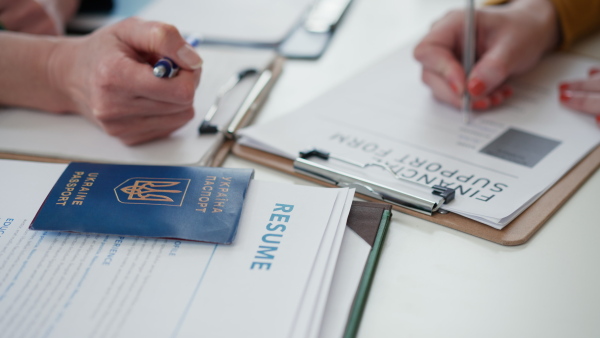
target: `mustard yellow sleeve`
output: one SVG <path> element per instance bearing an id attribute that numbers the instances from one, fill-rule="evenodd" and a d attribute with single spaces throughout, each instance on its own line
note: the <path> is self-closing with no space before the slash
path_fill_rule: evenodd
<path id="1" fill-rule="evenodd" d="M 491 5 L 489 6 L 495 5 L 499 5 L 508 3 L 511 0 L 488 0 L 484 2 L 484 5 Z"/>
<path id="2" fill-rule="evenodd" d="M 600 29 L 600 0 L 550 0 L 554 5 L 558 13 L 562 34 L 562 41 L 561 48 L 567 47 L 580 38 L 596 30 Z"/>
<path id="3" fill-rule="evenodd" d="M 567 47 L 580 38 L 585 36 L 596 30 L 600 29 L 600 0 L 549 0 L 554 6 L 557 12 L 562 35 L 561 48 Z M 488 0 L 483 3 L 486 5 L 497 5 L 506 4 L 512 0 Z"/>

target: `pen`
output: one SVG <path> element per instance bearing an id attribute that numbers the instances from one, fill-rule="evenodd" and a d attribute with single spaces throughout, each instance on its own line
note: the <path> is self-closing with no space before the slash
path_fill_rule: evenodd
<path id="1" fill-rule="evenodd" d="M 356 337 L 367 301 L 369 291 L 373 281 L 384 241 L 390 224 L 391 216 L 391 212 L 388 210 L 384 210 L 376 236 L 374 243 L 368 256 L 364 271 L 359 284 L 352 306 L 344 333 L 343 338 L 352 338 Z"/>
<path id="2" fill-rule="evenodd" d="M 153 68 L 153 73 L 156 77 L 163 78 L 170 78 L 175 76 L 179 72 L 179 67 L 174 61 L 167 57 L 163 57 L 158 60 L 155 64 Z M 188 37 L 185 41 L 193 47 L 197 47 L 200 43 L 201 39 L 193 37 Z"/>
<path id="3" fill-rule="evenodd" d="M 467 0 L 467 9 L 465 13 L 465 32 L 464 39 L 463 62 L 463 66 L 465 73 L 465 87 L 463 97 L 463 119 L 464 123 L 469 123 L 471 116 L 471 98 L 467 86 L 469 75 L 475 61 L 476 37 L 475 9 L 474 0 Z"/>

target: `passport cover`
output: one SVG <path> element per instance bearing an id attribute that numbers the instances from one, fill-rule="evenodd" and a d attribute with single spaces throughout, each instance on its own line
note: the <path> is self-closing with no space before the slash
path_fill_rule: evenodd
<path id="1" fill-rule="evenodd" d="M 227 244 L 232 243 L 235 237 L 247 189 L 255 170 L 225 168 L 129 165 L 104 164 L 73 162 L 67 167 L 50 192 L 30 226 L 31 230 L 63 231 L 133 236 L 168 238 Z"/>

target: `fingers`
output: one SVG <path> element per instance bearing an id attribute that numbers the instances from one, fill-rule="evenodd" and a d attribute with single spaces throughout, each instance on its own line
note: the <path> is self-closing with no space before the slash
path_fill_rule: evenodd
<path id="1" fill-rule="evenodd" d="M 462 107 L 462 95 L 466 89 L 473 96 L 472 108 L 478 110 L 484 110 L 498 105 L 511 95 L 512 91 L 503 85 L 510 73 L 510 69 L 505 61 L 506 58 L 512 58 L 512 50 L 502 55 L 507 43 L 494 43 L 491 48 L 486 50 L 481 58 L 474 67 L 465 86 L 465 72 L 459 59 L 464 31 L 464 11 L 453 11 L 435 24 L 427 35 L 417 46 L 414 51 L 414 56 L 423 66 L 423 72 L 422 79 L 431 89 L 435 98 L 456 107 Z M 482 11 L 479 16 L 486 15 Z"/>
<path id="2" fill-rule="evenodd" d="M 167 115 L 142 116 L 117 119 L 109 121 L 105 121 L 101 126 L 107 133 L 118 138 L 126 145 L 134 145 L 169 136 L 173 132 L 191 120 L 194 115 L 194 109 L 188 109 L 176 113 Z"/>
<path id="3" fill-rule="evenodd" d="M 144 62 L 140 62 L 132 57 L 108 56 L 99 61 L 98 70 L 93 79 L 91 84 L 94 88 L 98 88 L 96 100 L 99 104 L 127 103 L 125 100 L 115 101 L 114 98 L 122 98 L 139 97 L 159 102 L 192 106 L 195 92 L 200 80 L 201 70 L 187 71 L 181 71 L 175 78 L 158 78 L 153 75 L 151 66 Z M 133 110 L 126 114 L 137 114 Z M 113 100 L 107 101 L 107 97 L 113 97 Z"/>
<path id="4" fill-rule="evenodd" d="M 511 97 L 513 92 L 512 88 L 507 85 L 502 85 L 499 89 L 495 90 L 487 96 L 482 97 L 473 99 L 472 105 L 472 109 L 477 110 L 486 110 L 500 105 L 507 99 Z"/>
<path id="5" fill-rule="evenodd" d="M 159 22 L 145 21 L 135 18 L 130 18 L 120 22 L 113 27 L 113 32 L 119 39 L 139 52 L 149 53 L 161 56 L 166 56 L 170 58 L 182 68 L 192 70 L 201 68 L 203 61 L 193 47 L 189 45 L 174 26 Z"/>
<path id="6" fill-rule="evenodd" d="M 560 100 L 562 104 L 572 109 L 591 114 L 600 115 L 600 92 L 579 91 L 573 90 L 564 90 L 560 92 Z"/>
<path id="7" fill-rule="evenodd" d="M 464 93 L 464 82 L 465 74 L 461 64 L 457 61 L 455 57 L 448 49 L 434 45 L 420 45 L 415 48 L 414 55 L 417 60 L 422 63 L 424 69 L 433 74 L 434 74 L 445 82 L 447 87 L 451 89 L 454 94 L 458 95 Z"/>
<path id="8" fill-rule="evenodd" d="M 422 75 L 422 80 L 425 84 L 431 88 L 433 96 L 439 101 L 444 102 L 453 106 L 456 108 L 461 108 L 462 104 L 462 95 L 453 90 L 445 78 L 438 73 L 424 69 Z"/>
<path id="9" fill-rule="evenodd" d="M 106 57 L 100 61 L 106 63 L 97 67 L 102 70 L 98 75 L 96 87 L 105 88 L 108 92 L 126 94 L 136 97 L 141 97 L 156 101 L 191 106 L 200 78 L 202 59 L 181 36 L 175 27 L 161 23 L 144 21 L 132 18 L 121 22 L 112 32 L 130 52 L 123 56 Z M 152 68 L 140 54 L 144 55 L 148 54 L 165 55 L 172 58 L 183 68 L 188 67 L 187 71 L 180 71 L 176 77 L 166 79 L 156 78 L 152 72 Z M 176 56 L 178 48 L 186 54 L 188 50 L 192 50 L 194 66 L 189 68 L 185 62 Z"/>
<path id="10" fill-rule="evenodd" d="M 423 70 L 422 77 L 423 82 L 431 88 L 433 94 L 436 99 L 451 105 L 457 108 L 463 108 L 462 96 L 456 93 L 448 84 L 445 79 L 433 72 L 427 70 Z M 507 99 L 512 96 L 513 92 L 512 88 L 507 85 L 502 85 L 500 88 L 485 96 L 474 99 L 471 103 L 471 108 L 475 110 L 486 110 L 497 106 L 503 103 Z"/>
<path id="11" fill-rule="evenodd" d="M 107 99 L 101 100 L 97 104 L 93 106 L 94 118 L 100 121 L 107 121 L 157 115 L 171 115 L 192 107 L 192 104 L 183 103 L 179 104 L 161 102 L 151 99 L 140 97 L 133 98 L 114 96 L 110 101 L 106 95 Z"/>
<path id="12" fill-rule="evenodd" d="M 589 79 L 564 82 L 559 85 L 559 98 L 562 104 L 572 109 L 583 112 L 596 115 L 597 122 L 600 123 L 600 69 L 594 67 L 589 70 Z"/>
<path id="13" fill-rule="evenodd" d="M 483 54 L 474 67 L 469 76 L 467 83 L 467 87 L 471 95 L 478 97 L 489 95 L 491 91 L 497 90 L 507 79 L 513 72 L 512 64 L 515 58 L 513 56 L 508 45 L 499 42 Z"/>
<path id="14" fill-rule="evenodd" d="M 591 92 L 600 92 L 600 76 L 595 75 L 585 80 L 579 80 L 561 83 L 560 86 L 561 91 L 566 90 L 576 91 Z"/>
<path id="15" fill-rule="evenodd" d="M 455 94 L 462 94 L 464 90 L 465 75 L 464 70 L 458 58 L 456 51 L 460 49 L 461 39 L 459 36 L 462 32 L 463 17 L 462 12 L 455 11 L 450 13 L 434 25 L 431 30 L 415 48 L 413 55 L 422 65 L 424 70 L 437 76 L 445 81 Z M 447 93 L 434 93 L 435 96 L 447 96 Z"/>

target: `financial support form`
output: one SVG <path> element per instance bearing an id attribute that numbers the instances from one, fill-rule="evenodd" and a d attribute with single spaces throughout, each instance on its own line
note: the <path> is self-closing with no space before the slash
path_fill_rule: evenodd
<path id="1" fill-rule="evenodd" d="M 412 48 L 408 45 L 350 80 L 296 111 L 273 121 L 243 129 L 238 143 L 289 159 L 296 159 L 301 151 L 315 148 L 359 164 L 382 164 L 365 168 L 329 161 L 327 165 L 351 174 L 401 190 L 414 183 L 430 186 L 441 185 L 456 189 L 456 197 L 452 202 L 444 205 L 444 209 L 500 229 L 504 227 L 537 199 L 561 177 L 599 144 L 600 136 L 593 116 L 567 110 L 559 104 L 556 92 L 560 81 L 584 76 L 595 61 L 567 54 L 555 54 L 548 57 L 534 71 L 511 81 L 516 95 L 503 105 L 486 112 L 474 113 L 469 124 L 464 124 L 459 111 L 435 101 L 427 87 L 420 82 L 420 67 L 411 55 Z"/>

